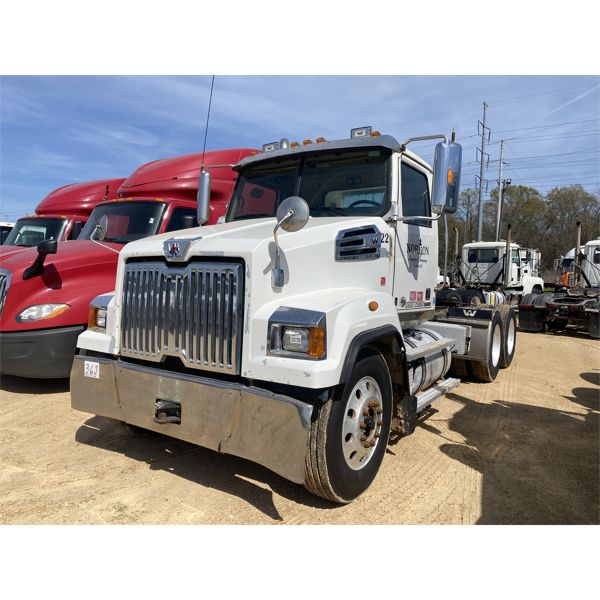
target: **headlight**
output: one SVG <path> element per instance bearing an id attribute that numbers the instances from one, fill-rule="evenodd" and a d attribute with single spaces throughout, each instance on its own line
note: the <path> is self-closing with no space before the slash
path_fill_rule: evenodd
<path id="1" fill-rule="evenodd" d="M 68 310 L 71 307 L 67 304 L 42 304 L 40 305 L 36 305 L 29 307 L 20 313 L 16 318 L 16 322 L 30 322 L 54 318 Z"/>
<path id="2" fill-rule="evenodd" d="M 104 294 L 93 299 L 89 307 L 88 314 L 88 329 L 97 330 L 106 330 L 108 306 L 114 294 Z"/>
<path id="3" fill-rule="evenodd" d="M 325 314 L 320 312 L 301 309 L 282 307 L 275 311 L 269 320 L 269 354 L 294 358 L 323 359 L 326 355 L 326 337 Z"/>

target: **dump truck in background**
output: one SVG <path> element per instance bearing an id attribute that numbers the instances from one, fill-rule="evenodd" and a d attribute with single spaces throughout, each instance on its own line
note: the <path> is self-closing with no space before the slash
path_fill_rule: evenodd
<path id="1" fill-rule="evenodd" d="M 122 183 L 112 199 L 96 205 L 77 240 L 59 244 L 54 240 L 45 240 L 35 248 L 24 249 L 7 256 L 0 256 L 0 374 L 37 378 L 68 378 L 75 352 L 77 336 L 87 327 L 89 302 L 102 291 L 113 290 L 119 252 L 126 243 L 151 235 L 179 230 L 195 224 L 199 173 L 203 160 L 205 168 L 212 168 L 215 182 L 209 222 L 214 223 L 225 210 L 237 175 L 230 166 L 251 153 L 252 149 L 230 149 L 161 160 L 142 166 Z"/>
<path id="2" fill-rule="evenodd" d="M 348 139 L 299 143 L 284 140 L 264 145 L 262 153 L 244 159 L 234 167 L 239 174 L 224 224 L 148 238 L 126 245 L 120 256 L 114 293 L 95 298 L 90 309 L 90 327 L 80 336 L 71 374 L 72 408 L 99 415 L 252 460 L 334 502 L 348 503 L 368 488 L 380 468 L 391 430 L 406 435 L 415 431 L 418 413 L 461 383 L 448 372 L 470 363 L 473 378 L 489 382 L 496 377 L 506 345 L 502 319 L 496 306 L 439 307 L 436 302 L 438 221 L 444 212 L 455 212 L 459 193 L 461 147 L 443 136 L 412 138 L 403 143 L 367 128 L 356 128 Z M 406 147 L 414 141 L 438 139 L 434 169 Z M 201 174 L 198 221 L 207 221 L 211 172 Z"/>
<path id="3" fill-rule="evenodd" d="M 10 253 L 26 248 L 37 246 L 41 242 L 45 240 L 67 241 L 77 239 L 90 214 L 97 204 L 117 195 L 117 191 L 125 179 L 121 178 L 115 178 L 70 184 L 53 190 L 36 206 L 34 215 L 23 217 L 19 219 L 0 247 L 0 257 L 6 256 Z"/>

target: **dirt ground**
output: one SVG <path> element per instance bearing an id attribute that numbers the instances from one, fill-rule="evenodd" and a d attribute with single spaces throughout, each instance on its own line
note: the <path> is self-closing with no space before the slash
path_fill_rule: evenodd
<path id="1" fill-rule="evenodd" d="M 71 410 L 67 381 L 41 381 L 4 377 L 1 382 L 2 416 L 0 422 L 0 524 L 11 524 L 395 524 L 596 524 L 600 523 L 599 487 L 600 343 L 578 333 L 556 335 L 519 333 L 514 363 L 491 384 L 462 383 L 450 396 L 438 400 L 422 419 L 415 433 L 389 446 L 377 479 L 364 495 L 348 506 L 333 505 L 255 464 L 162 436 L 138 437 L 106 419 Z"/>

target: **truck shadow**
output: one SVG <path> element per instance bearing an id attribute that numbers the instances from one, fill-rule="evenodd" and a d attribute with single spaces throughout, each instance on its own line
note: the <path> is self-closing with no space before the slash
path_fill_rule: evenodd
<path id="1" fill-rule="evenodd" d="M 69 379 L 32 379 L 2 375 L 0 378 L 0 391 L 22 394 L 42 394 L 63 393 L 69 391 Z"/>
<path id="2" fill-rule="evenodd" d="M 120 424 L 100 416 L 94 416 L 86 421 L 77 431 L 75 437 L 77 442 L 119 453 L 138 461 L 147 463 L 151 470 L 161 470 L 186 479 L 200 486 L 211 488 L 239 497 L 273 520 L 283 522 L 283 518 L 273 502 L 273 491 L 290 501 L 321 509 L 335 509 L 338 505 L 319 498 L 311 494 L 301 486 L 288 481 L 257 464 L 229 455 L 223 454 L 163 435 L 151 432 L 141 435 L 133 433 Z"/>
<path id="3" fill-rule="evenodd" d="M 600 524 L 599 491 L 600 487 L 598 442 L 599 438 L 600 396 L 598 388 L 578 386 L 566 400 L 585 408 L 586 412 L 553 409 L 498 400 L 487 405 L 453 393 L 447 396 L 463 406 L 449 422 L 449 428 L 465 437 L 465 443 L 444 443 L 440 449 L 448 456 L 479 472 L 482 476 L 480 524 Z M 422 423 L 422 427 L 439 435 L 432 425 Z M 587 381 L 592 373 L 581 373 L 582 378 Z"/>

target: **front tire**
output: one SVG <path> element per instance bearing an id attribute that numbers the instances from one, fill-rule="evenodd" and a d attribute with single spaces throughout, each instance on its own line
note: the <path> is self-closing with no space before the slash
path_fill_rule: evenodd
<path id="1" fill-rule="evenodd" d="M 383 357 L 378 353 L 361 358 L 355 365 L 351 375 L 340 394 L 335 394 L 317 408 L 311 424 L 305 467 L 305 487 L 314 494 L 339 503 L 349 503 L 366 490 L 375 478 L 384 456 L 390 431 L 392 408 L 392 389 L 389 371 Z"/>

